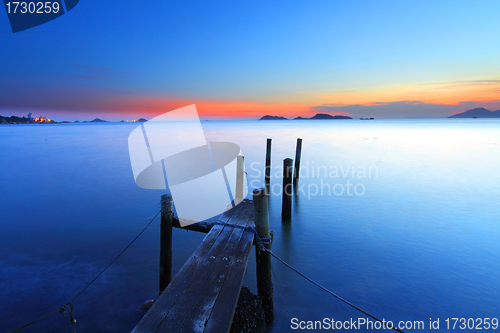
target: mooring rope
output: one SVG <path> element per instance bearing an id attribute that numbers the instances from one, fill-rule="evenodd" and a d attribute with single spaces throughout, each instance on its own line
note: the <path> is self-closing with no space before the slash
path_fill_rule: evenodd
<path id="1" fill-rule="evenodd" d="M 269 249 L 268 250 L 264 244 L 268 244 L 271 242 L 271 238 L 260 238 L 255 228 L 247 226 L 243 226 L 225 223 L 223 222 L 217 222 L 214 224 L 218 224 L 238 228 L 247 230 L 253 232 L 255 235 L 255 241 L 260 251 L 268 252 L 272 256 L 290 269 L 310 282 L 329 294 L 362 313 L 389 328 L 401 333 L 405 333 L 405 332 L 391 325 L 357 306 L 338 295 L 322 285 L 310 278 L 286 262 L 275 254 Z"/>
<path id="2" fill-rule="evenodd" d="M 61 307 L 59 312 L 64 316 L 66 316 L 66 310 L 68 313 L 69 317 L 72 329 L 71 328 L 71 333 L 76 333 L 76 320 L 74 319 L 73 312 L 73 306 L 72 302 L 69 302 L 65 305 L 61 306 Z"/>
<path id="3" fill-rule="evenodd" d="M 72 302 L 74 301 L 88 288 L 114 263 L 144 232 L 151 224 L 157 217 L 161 211 L 158 212 L 139 233 L 110 263 L 91 281 L 74 297 L 71 301 L 48 313 L 35 320 L 9 331 L 6 333 L 11 333 L 16 332 L 20 330 L 46 318 L 58 312 L 65 316 L 66 316 L 66 312 L 68 313 L 72 327 L 72 333 L 76 333 L 76 321 L 73 315 L 73 306 Z"/>
<path id="4" fill-rule="evenodd" d="M 308 277 L 302 273 L 280 258 L 271 251 L 266 249 L 265 251 L 269 252 L 271 255 L 283 264 L 307 280 L 323 290 L 348 305 L 377 321 L 382 323 L 385 326 L 390 329 L 392 329 L 398 332 L 404 333 L 405 332 L 393 326 L 388 325 L 386 321 L 380 319 L 364 310 L 348 301 L 315 281 Z"/>

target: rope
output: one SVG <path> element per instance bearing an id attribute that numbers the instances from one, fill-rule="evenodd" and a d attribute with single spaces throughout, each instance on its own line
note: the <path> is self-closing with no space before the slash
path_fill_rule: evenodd
<path id="1" fill-rule="evenodd" d="M 260 238 L 260 237 L 254 227 L 247 227 L 219 222 L 214 223 L 242 229 L 253 231 L 255 235 L 255 240 L 258 246 L 260 251 L 267 252 L 283 264 L 296 273 L 304 278 L 324 291 L 328 293 L 346 304 L 357 310 L 371 318 L 381 323 L 388 328 L 396 331 L 401 333 L 405 333 L 405 332 L 397 328 L 387 324 L 385 321 L 380 319 L 357 306 L 338 295 L 315 281 L 305 275 L 286 262 L 264 246 L 264 244 L 269 244 L 272 240 L 269 238 Z"/>
<path id="2" fill-rule="evenodd" d="M 69 302 L 37 319 L 34 320 L 26 324 L 9 331 L 6 333 L 11 333 L 16 332 L 37 322 L 58 312 L 65 316 L 67 311 L 68 313 L 72 327 L 72 333 L 76 333 L 76 327 L 75 329 L 76 321 L 73 315 L 73 306 L 72 302 L 74 301 L 104 273 L 142 234 L 147 229 L 160 213 L 162 211 L 159 211 L 127 246 L 90 282 Z"/>
<path id="3" fill-rule="evenodd" d="M 37 319 L 33 320 L 33 321 L 19 327 L 7 332 L 7 333 L 11 333 L 16 332 L 37 322 L 47 317 L 48 317 L 57 312 L 60 312 L 61 308 L 58 308 L 49 313 L 48 313 Z"/>
<path id="4" fill-rule="evenodd" d="M 58 311 L 64 316 L 66 316 L 66 311 L 67 311 L 70 318 L 70 322 L 72 327 L 71 333 L 76 333 L 76 320 L 74 319 L 73 312 L 73 306 L 72 302 L 69 302 L 65 305 L 61 306 L 60 310 Z"/>
<path id="5" fill-rule="evenodd" d="M 271 266 L 272 274 L 273 277 L 276 283 L 280 286 L 284 288 L 287 288 L 291 286 L 291 284 L 285 285 L 279 282 L 278 278 L 273 266 Z"/>
<path id="6" fill-rule="evenodd" d="M 159 211 L 150 221 L 138 235 L 120 252 L 103 270 L 76 295 L 71 301 L 72 302 L 78 298 L 88 287 L 92 284 L 119 258 L 142 234 L 156 218 L 160 213 L 162 211 Z"/>
<path id="7" fill-rule="evenodd" d="M 328 289 L 305 275 L 277 256 L 271 251 L 266 249 L 264 250 L 268 252 L 275 258 L 283 264 L 307 280 L 323 290 L 348 305 L 361 312 L 371 318 L 381 323 L 388 328 L 396 331 L 401 333 L 405 332 L 393 326 L 390 326 L 384 321 L 371 314 L 355 305 L 338 295 Z"/>

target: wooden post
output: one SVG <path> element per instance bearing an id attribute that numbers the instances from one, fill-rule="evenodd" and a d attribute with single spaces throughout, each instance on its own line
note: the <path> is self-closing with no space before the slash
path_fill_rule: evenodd
<path id="1" fill-rule="evenodd" d="M 266 153 L 265 172 L 265 184 L 267 193 L 269 193 L 270 180 L 271 166 L 271 147 L 272 139 L 268 138 L 267 141 Z"/>
<path id="2" fill-rule="evenodd" d="M 159 290 L 161 294 L 171 281 L 172 277 L 172 232 L 173 210 L 173 201 L 171 195 L 166 194 L 161 196 L 161 221 L 160 244 L 160 277 Z"/>
<path id="3" fill-rule="evenodd" d="M 301 138 L 297 138 L 296 150 L 295 161 L 294 171 L 293 178 L 293 186 L 297 186 L 298 184 L 300 173 L 300 164 L 302 145 L 302 140 Z"/>
<path id="4" fill-rule="evenodd" d="M 292 185 L 292 173 L 293 165 L 292 167 L 293 160 L 289 158 L 285 158 L 283 162 L 283 180 L 282 203 L 282 219 L 291 219 L 291 207 Z"/>
<path id="5" fill-rule="evenodd" d="M 272 275 L 271 260 L 271 256 L 269 252 L 259 250 L 256 246 L 256 262 L 257 284 L 258 294 L 261 298 L 265 314 L 266 322 L 271 323 L 274 319 L 273 290 Z M 270 239 L 271 236 L 269 224 L 268 201 L 268 194 L 264 188 L 263 188 L 253 190 L 253 204 L 255 228 L 260 238 L 266 239 Z M 270 241 L 264 244 L 267 249 L 271 250 L 271 243 Z"/>
<path id="6" fill-rule="evenodd" d="M 237 168 L 235 198 L 235 204 L 239 203 L 243 198 L 244 188 L 244 157 L 238 154 L 237 159 Z"/>

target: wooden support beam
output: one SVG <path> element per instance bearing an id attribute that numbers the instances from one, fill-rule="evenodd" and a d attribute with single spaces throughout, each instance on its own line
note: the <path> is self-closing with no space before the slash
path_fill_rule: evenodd
<path id="1" fill-rule="evenodd" d="M 297 138 L 296 150 L 295 161 L 293 179 L 293 186 L 297 186 L 298 184 L 300 173 L 300 164 L 301 156 L 302 144 L 302 140 L 301 138 Z"/>
<path id="2" fill-rule="evenodd" d="M 172 279 L 172 232 L 173 210 L 173 200 L 171 195 L 166 194 L 161 196 L 161 221 L 160 244 L 160 274 L 159 289 L 160 295 L 168 285 Z"/>
<path id="3" fill-rule="evenodd" d="M 244 183 L 245 179 L 244 174 L 244 157 L 238 154 L 237 159 L 237 168 L 236 177 L 235 204 L 238 204 L 243 199 L 244 187 Z"/>
<path id="4" fill-rule="evenodd" d="M 291 209 L 292 203 L 291 205 L 292 189 L 292 173 L 293 165 L 292 167 L 293 160 L 289 158 L 285 158 L 283 162 L 283 178 L 282 201 L 282 219 L 291 219 Z"/>
<path id="5" fill-rule="evenodd" d="M 270 253 L 266 251 L 261 251 L 256 245 L 256 261 L 257 285 L 258 293 L 262 301 L 263 306 L 267 323 L 271 323 L 274 319 L 273 288 L 272 277 L 271 258 Z M 269 220 L 268 205 L 268 194 L 264 188 L 263 188 L 253 190 L 253 205 L 255 228 L 260 238 L 270 240 L 263 245 L 268 249 L 271 249 Z"/>
<path id="6" fill-rule="evenodd" d="M 271 168 L 271 147 L 272 139 L 268 138 L 267 141 L 266 152 L 265 171 L 265 185 L 267 193 L 269 193 L 270 180 Z"/>

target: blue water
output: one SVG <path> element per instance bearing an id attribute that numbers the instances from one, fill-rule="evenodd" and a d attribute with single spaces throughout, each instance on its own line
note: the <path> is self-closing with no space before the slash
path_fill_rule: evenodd
<path id="1" fill-rule="evenodd" d="M 244 154 L 250 189 L 262 186 L 266 139 L 273 138 L 270 217 L 274 238 L 273 251 L 302 272 L 365 310 L 391 321 L 424 321 L 427 332 L 430 320 L 440 319 L 440 331 L 445 331 L 445 318 L 492 318 L 500 316 L 500 206 L 497 201 L 500 196 L 500 121 L 475 119 L 427 119 L 423 120 L 255 121 L 202 122 L 209 141 L 227 141 L 239 144 Z M 163 191 L 141 189 L 134 184 L 126 140 L 136 124 L 60 124 L 56 125 L 0 125 L 0 228 L 0 332 L 14 328 L 34 319 L 70 300 L 126 246 L 159 210 L 159 200 Z M 119 260 L 74 302 L 78 332 L 129 332 L 141 318 L 140 304 L 157 296 L 158 282 L 159 224 L 156 220 Z M 356 319 L 363 316 L 294 273 L 274 260 L 276 319 L 269 332 L 291 332 L 291 320 Z M 301 187 L 293 199 L 292 222 L 281 222 L 280 169 L 284 157 L 294 158 L 296 137 L 303 138 Z M 205 235 L 174 229 L 174 272 L 179 269 L 201 241 Z M 61 332 L 69 330 L 69 319 L 57 314 L 28 327 L 24 332 Z M 244 284 L 255 290 L 255 260 L 252 254 Z"/>

